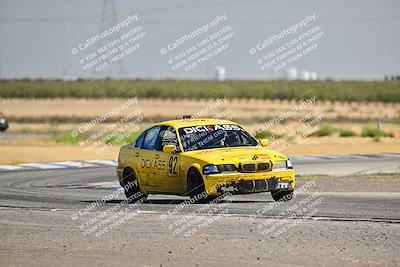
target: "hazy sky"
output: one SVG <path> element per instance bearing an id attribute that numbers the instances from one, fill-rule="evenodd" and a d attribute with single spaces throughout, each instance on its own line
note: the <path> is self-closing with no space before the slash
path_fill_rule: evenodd
<path id="1" fill-rule="evenodd" d="M 215 66 L 220 65 L 226 67 L 226 78 L 231 79 L 268 79 L 282 77 L 284 71 L 262 70 L 256 62 L 257 58 L 249 54 L 249 49 L 270 36 L 280 32 L 302 19 L 307 15 L 316 14 L 316 20 L 313 25 L 318 25 L 325 34 L 318 42 L 318 49 L 295 61 L 291 66 L 299 69 L 316 71 L 321 78 L 331 77 L 337 79 L 383 79 L 385 74 L 400 75 L 400 0 L 365 0 L 307 1 L 303 0 L 251 1 L 218 1 L 202 0 L 190 1 L 186 0 L 160 1 L 151 0 L 139 1 L 128 1 L 116 0 L 116 10 L 120 20 L 128 15 L 138 14 L 139 20 L 137 24 L 142 26 L 147 35 L 140 43 L 140 49 L 124 59 L 124 69 L 128 78 L 155 78 L 204 79 L 210 76 Z M 71 49 L 88 38 L 99 32 L 102 12 L 102 1 L 98 0 L 25 0 L 0 0 L 0 78 L 17 78 L 28 77 L 35 78 L 92 77 L 92 72 L 83 70 L 78 62 L 78 58 L 71 54 Z M 236 35 L 229 41 L 229 48 L 191 71 L 173 70 L 159 50 L 184 34 L 190 32 L 214 18 L 224 14 L 228 17 L 225 25 L 229 25 Z M 114 66 L 103 71 L 95 77 L 111 76 L 116 77 L 119 69 Z"/>

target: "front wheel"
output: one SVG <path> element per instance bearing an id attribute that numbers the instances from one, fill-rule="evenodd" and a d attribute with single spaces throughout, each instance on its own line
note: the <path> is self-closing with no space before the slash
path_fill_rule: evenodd
<path id="1" fill-rule="evenodd" d="M 276 191 L 271 191 L 272 198 L 276 201 L 285 202 L 291 200 L 293 198 L 293 194 L 294 190 L 278 190 Z"/>
<path id="2" fill-rule="evenodd" d="M 189 195 L 191 199 L 193 199 L 195 203 L 205 203 L 210 201 L 214 198 L 212 198 L 206 193 L 204 182 L 201 176 L 198 172 L 197 170 L 191 169 L 188 173 L 188 190 L 187 195 Z"/>

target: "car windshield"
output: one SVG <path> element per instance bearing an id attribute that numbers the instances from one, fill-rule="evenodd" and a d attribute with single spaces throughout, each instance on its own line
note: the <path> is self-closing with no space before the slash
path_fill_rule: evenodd
<path id="1" fill-rule="evenodd" d="M 221 125 L 219 124 L 217 125 L 208 125 L 194 126 L 181 128 L 178 130 L 182 143 L 184 151 L 189 151 L 214 148 L 230 147 L 251 146 L 255 146 L 259 143 L 238 125 L 225 124 Z"/>

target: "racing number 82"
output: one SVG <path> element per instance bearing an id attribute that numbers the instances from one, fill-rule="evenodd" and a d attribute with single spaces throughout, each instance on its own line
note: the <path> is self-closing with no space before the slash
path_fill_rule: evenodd
<path id="1" fill-rule="evenodd" d="M 168 163 L 168 171 L 170 176 L 176 176 L 177 174 L 177 159 L 178 161 L 177 155 L 170 155 Z"/>

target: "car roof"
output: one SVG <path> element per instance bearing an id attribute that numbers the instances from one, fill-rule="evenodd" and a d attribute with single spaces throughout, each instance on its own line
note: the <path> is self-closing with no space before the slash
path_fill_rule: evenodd
<path id="1" fill-rule="evenodd" d="M 194 126 L 206 125 L 225 124 L 232 124 L 237 125 L 237 123 L 227 120 L 218 119 L 210 118 L 198 118 L 194 119 L 187 119 L 171 120 L 158 123 L 155 125 L 162 125 L 171 126 L 177 128 L 187 127 Z"/>

